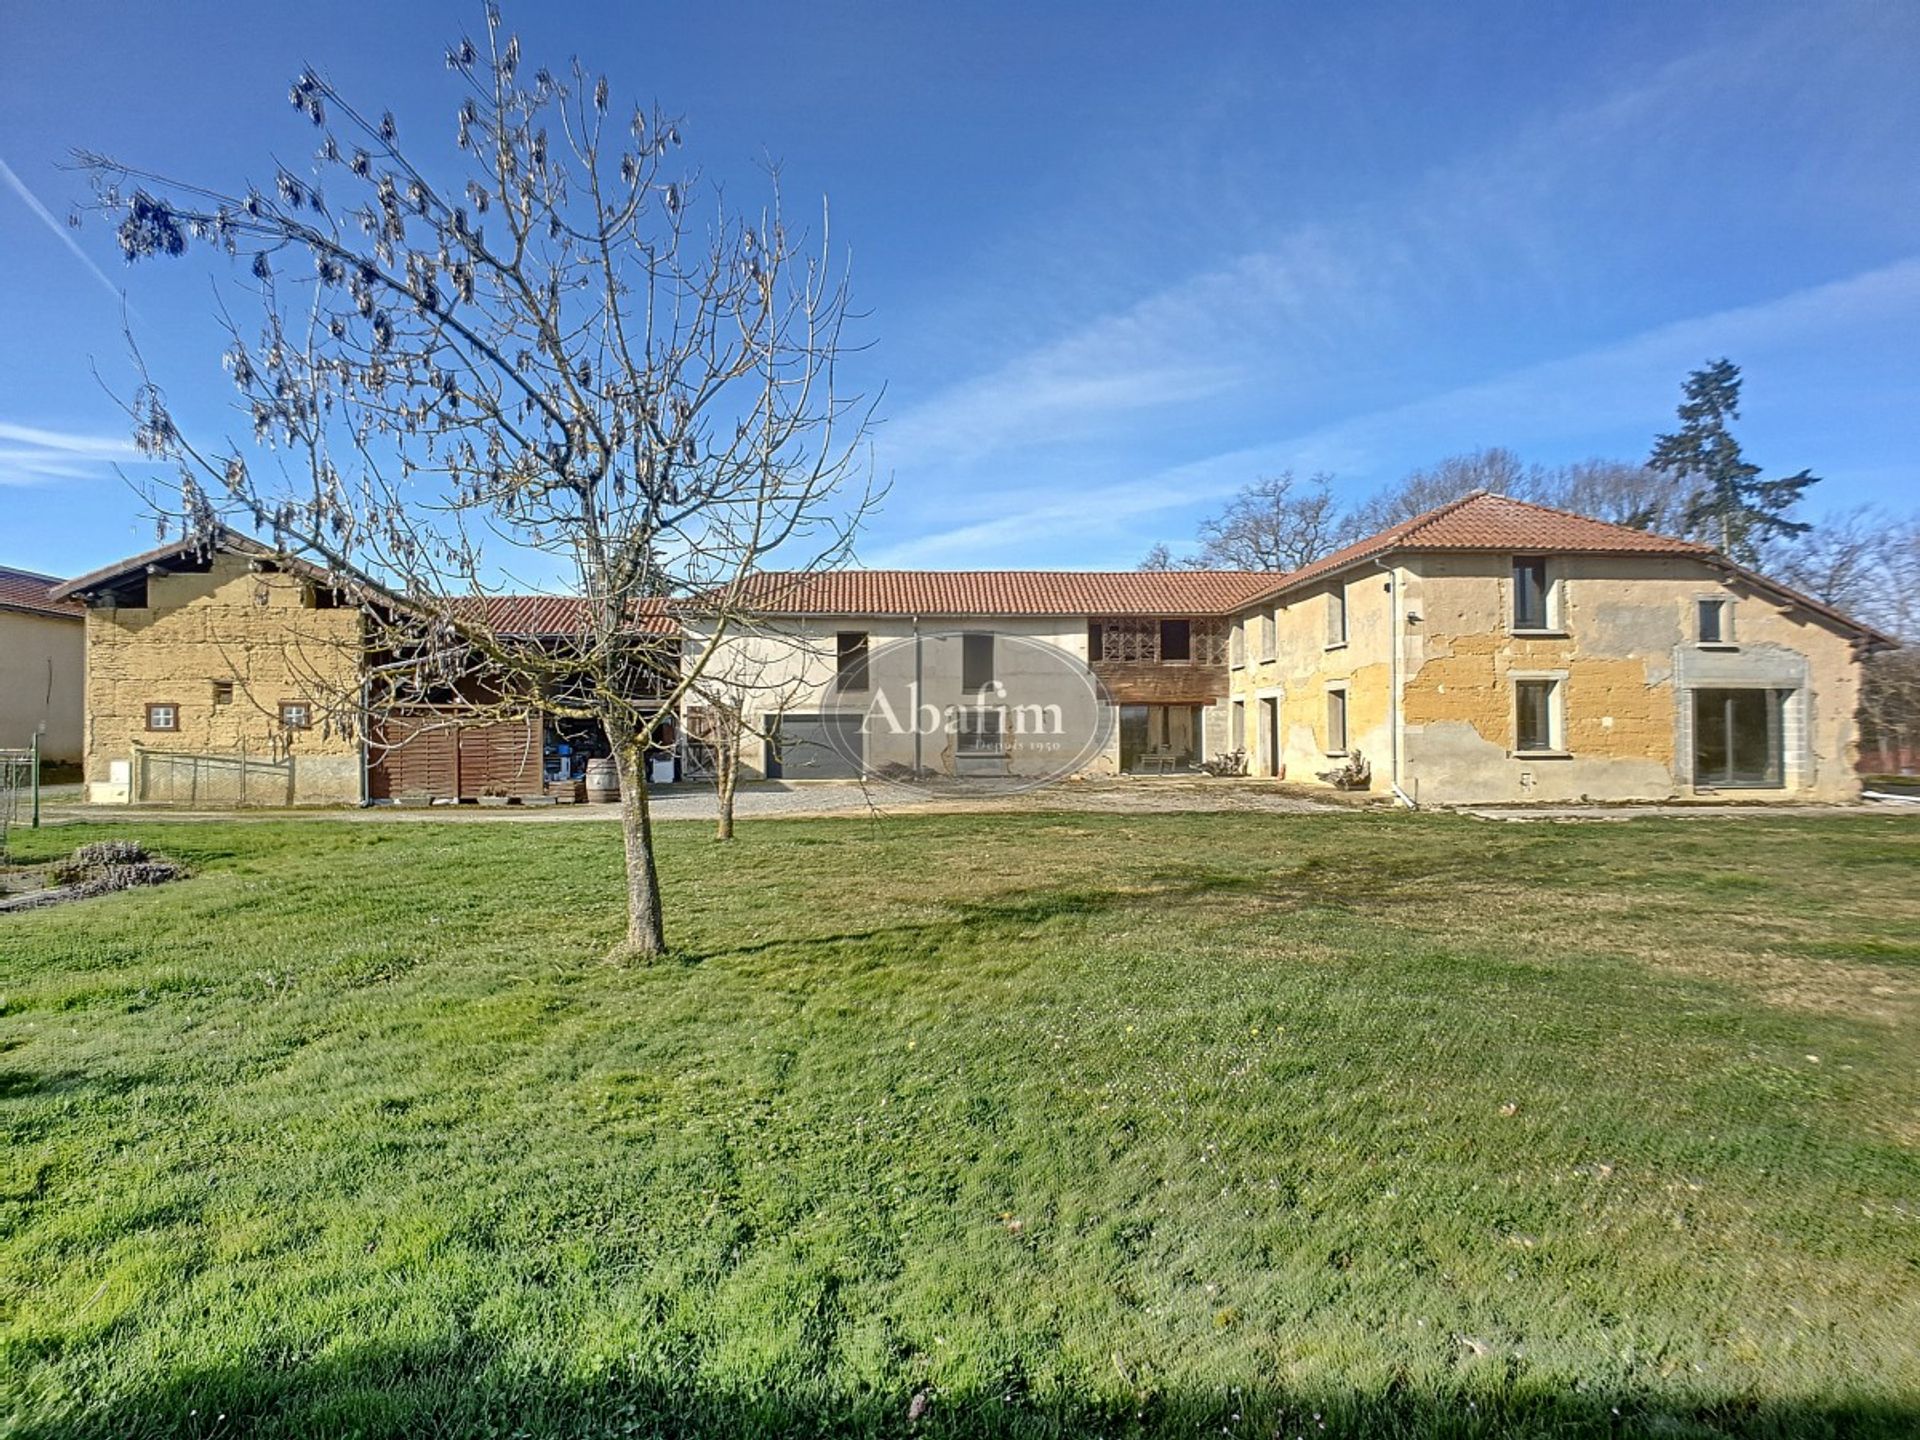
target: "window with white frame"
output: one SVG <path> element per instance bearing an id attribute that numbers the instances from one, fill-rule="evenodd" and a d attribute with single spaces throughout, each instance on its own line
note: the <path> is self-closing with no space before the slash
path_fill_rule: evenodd
<path id="1" fill-rule="evenodd" d="M 1273 612 L 1266 612 L 1259 617 L 1260 637 L 1260 657 L 1262 661 L 1271 662 L 1277 657 L 1277 628 L 1276 617 Z"/>
<path id="2" fill-rule="evenodd" d="M 1514 681 L 1515 719 L 1515 751 L 1519 754 L 1557 752 L 1564 750 L 1560 704 L 1561 681 L 1550 678 L 1527 678 Z"/>
<path id="3" fill-rule="evenodd" d="M 1245 664 L 1245 623 L 1235 623 L 1231 629 L 1229 645 L 1230 654 L 1229 659 L 1232 668 L 1242 668 Z"/>

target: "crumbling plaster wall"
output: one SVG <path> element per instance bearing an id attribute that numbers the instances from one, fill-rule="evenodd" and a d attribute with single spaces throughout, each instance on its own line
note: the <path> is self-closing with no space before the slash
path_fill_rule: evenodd
<path id="1" fill-rule="evenodd" d="M 1550 562 L 1555 634 L 1513 634 L 1510 556 L 1429 554 L 1405 557 L 1407 628 L 1402 703 L 1404 773 L 1422 801 L 1661 799 L 1693 794 L 1690 687 L 1745 684 L 1792 690 L 1785 717 L 1786 785 L 1778 790 L 1743 792 L 1745 798 L 1841 799 L 1857 792 L 1852 773 L 1853 720 L 1858 680 L 1851 639 L 1821 619 L 1788 612 L 1781 604 L 1700 562 L 1680 557 L 1556 557 Z M 1562 680 L 1563 755 L 1516 755 L 1513 680 L 1528 676 Z M 1732 643 L 1703 648 L 1695 640 L 1695 602 L 1713 595 L 1732 600 Z"/>

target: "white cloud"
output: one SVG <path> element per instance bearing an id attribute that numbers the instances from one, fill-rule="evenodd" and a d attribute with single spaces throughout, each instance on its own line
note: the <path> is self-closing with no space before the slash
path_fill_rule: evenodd
<path id="1" fill-rule="evenodd" d="M 1244 416 L 1268 397 L 1302 406 L 1339 394 L 1339 378 L 1369 372 L 1383 356 L 1443 350 L 1463 306 L 1511 305 L 1523 294 L 1547 306 L 1607 280 L 1593 268 L 1597 196 L 1658 193 L 1641 170 L 1677 142 L 1729 124 L 1726 100 L 1777 85 L 1810 43 L 1805 18 L 1793 15 L 1647 67 L 1612 90 L 1583 96 L 1479 151 L 1447 157 L 1411 183 L 1323 224 L 1278 220 L 1247 247 L 1101 315 L 1068 324 L 1062 334 L 936 393 L 883 427 L 876 444 L 884 467 L 931 490 L 988 458 L 1069 442 L 1150 433 L 1172 418 Z M 1045 281 L 1031 295 L 1004 294 L 996 304 L 1011 334 L 1057 299 Z M 1126 240 L 1116 236 L 1097 259 L 1102 273 L 1127 274 Z M 1182 257 L 1153 249 L 1134 257 L 1142 275 L 1162 275 Z M 1232 247 L 1235 239 L 1202 224 L 1196 244 Z M 1046 254 L 1057 238 L 1037 233 L 1034 248 Z M 991 311 L 973 325 L 998 324 Z M 1284 211 L 1284 193 L 1269 202 Z"/>
<path id="2" fill-rule="evenodd" d="M 49 479 L 82 478 L 98 474 L 102 468 L 116 463 L 138 461 L 141 457 L 130 441 L 122 437 L 89 435 L 0 421 L 0 486 L 30 484 Z"/>
<path id="3" fill-rule="evenodd" d="M 997 518 L 906 540 L 864 557 L 877 566 L 996 563 L 996 553 L 1070 530 L 1087 549 L 1131 542 L 1132 521 L 1224 498 L 1255 476 L 1289 467 L 1298 473 L 1363 471 L 1410 447 L 1436 456 L 1493 443 L 1523 446 L 1626 427 L 1647 431 L 1670 415 L 1678 377 L 1713 355 L 1762 353 L 1774 346 L 1809 346 L 1873 323 L 1920 331 L 1920 260 L 1919 256 L 1760 303 L 1687 319 L 1611 344 L 1348 418 L 1282 439 L 1221 452 L 1092 491 L 1056 494 L 1045 503 Z"/>

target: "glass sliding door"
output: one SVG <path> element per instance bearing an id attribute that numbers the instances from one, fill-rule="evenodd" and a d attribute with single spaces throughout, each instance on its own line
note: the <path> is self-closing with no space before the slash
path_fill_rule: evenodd
<path id="1" fill-rule="evenodd" d="M 1766 689 L 1703 689 L 1694 691 L 1694 784 L 1726 788 L 1777 788 L 1784 784 L 1782 725 L 1784 692 Z"/>

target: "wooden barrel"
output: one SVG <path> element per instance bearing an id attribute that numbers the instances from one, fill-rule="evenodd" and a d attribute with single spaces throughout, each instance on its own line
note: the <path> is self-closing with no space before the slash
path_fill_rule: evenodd
<path id="1" fill-rule="evenodd" d="M 620 786 L 616 760 L 611 757 L 588 759 L 585 771 L 585 786 L 587 800 L 592 803 L 605 803 L 617 801 L 620 796 Z"/>

